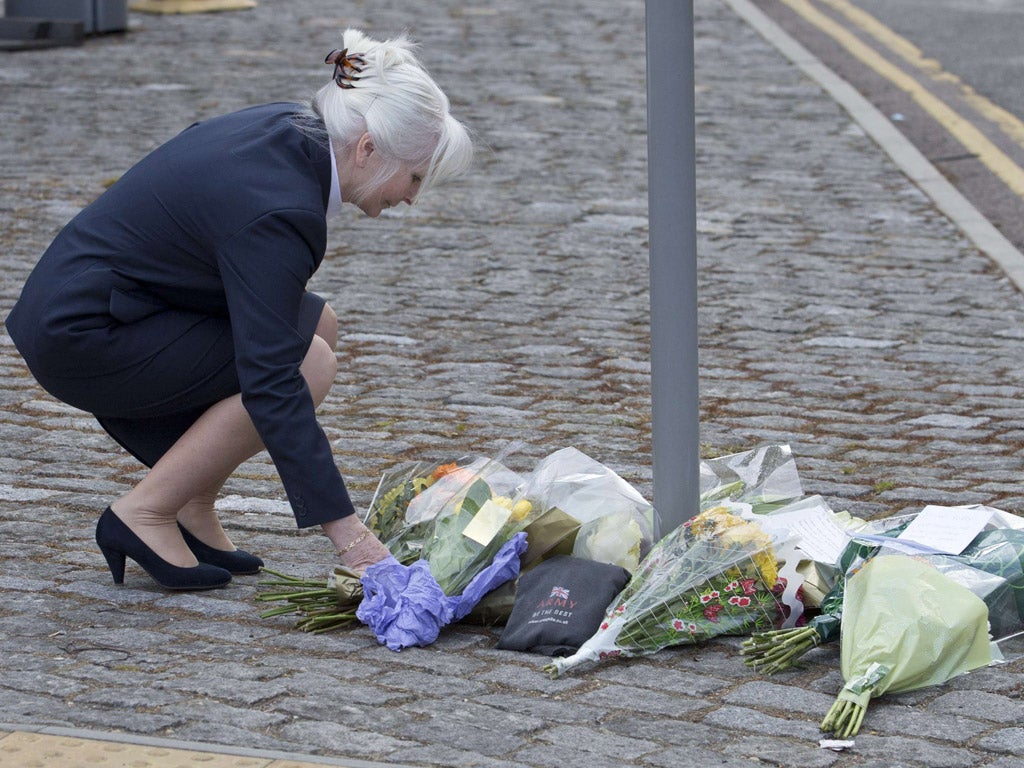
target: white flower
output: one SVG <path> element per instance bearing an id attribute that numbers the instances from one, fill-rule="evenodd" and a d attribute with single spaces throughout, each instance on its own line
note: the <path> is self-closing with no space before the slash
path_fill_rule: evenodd
<path id="1" fill-rule="evenodd" d="M 632 573 L 638 567 L 643 534 L 640 526 L 631 514 L 621 512 L 601 517 L 588 526 L 589 531 L 582 531 L 577 540 L 574 556 L 604 563 L 619 565 Z"/>

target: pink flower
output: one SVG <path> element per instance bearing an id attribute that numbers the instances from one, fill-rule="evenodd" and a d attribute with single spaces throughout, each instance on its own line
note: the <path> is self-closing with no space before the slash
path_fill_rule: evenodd
<path id="1" fill-rule="evenodd" d="M 713 598 L 713 594 L 707 593 L 700 596 L 700 603 L 706 604 L 710 602 Z"/>
<path id="2" fill-rule="evenodd" d="M 728 602 L 733 605 L 744 607 L 750 605 L 751 601 L 749 597 L 743 596 L 731 596 Z"/>
<path id="3" fill-rule="evenodd" d="M 744 594 L 749 595 L 756 593 L 756 583 L 754 579 L 742 579 L 740 583 L 741 583 L 744 593 Z"/>
<path id="4" fill-rule="evenodd" d="M 728 584 L 725 588 L 725 592 L 730 592 L 735 590 L 739 588 L 739 582 L 734 580 Z"/>
<path id="5" fill-rule="evenodd" d="M 781 595 L 784 591 L 788 583 L 786 578 L 782 577 L 778 577 L 776 583 L 771 589 L 772 593 L 776 595 Z"/>
<path id="6" fill-rule="evenodd" d="M 705 618 L 713 622 L 718 622 L 717 614 L 724 607 L 720 604 L 715 605 L 709 605 L 704 609 L 703 614 Z"/>
<path id="7" fill-rule="evenodd" d="M 678 632 L 683 631 L 686 627 L 686 623 L 680 619 L 677 618 L 672 621 L 672 628 Z"/>

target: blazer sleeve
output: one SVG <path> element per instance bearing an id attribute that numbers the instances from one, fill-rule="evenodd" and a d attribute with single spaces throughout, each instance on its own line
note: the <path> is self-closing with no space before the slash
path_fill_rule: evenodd
<path id="1" fill-rule="evenodd" d="M 326 239 L 324 218 L 306 210 L 269 212 L 250 223 L 218 245 L 217 257 L 225 292 L 232 329 L 242 401 L 274 463 L 300 528 L 313 526 L 349 515 L 355 511 L 335 461 L 327 438 L 316 418 L 315 406 L 300 369 L 308 344 L 298 331 L 300 304 L 307 283 L 319 263 Z"/>

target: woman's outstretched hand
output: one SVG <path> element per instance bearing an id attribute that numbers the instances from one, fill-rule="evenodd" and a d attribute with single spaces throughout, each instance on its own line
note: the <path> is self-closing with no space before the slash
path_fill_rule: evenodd
<path id="1" fill-rule="evenodd" d="M 372 565 L 389 556 L 390 552 L 368 528 L 354 514 L 322 525 L 323 530 L 335 546 L 341 565 L 361 575 Z"/>

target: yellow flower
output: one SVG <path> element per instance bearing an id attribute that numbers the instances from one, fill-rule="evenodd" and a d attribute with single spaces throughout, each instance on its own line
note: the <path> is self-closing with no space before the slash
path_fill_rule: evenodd
<path id="1" fill-rule="evenodd" d="M 514 503 L 510 497 L 504 496 L 495 496 L 491 500 L 496 504 L 511 511 L 511 519 L 517 521 L 522 521 L 532 510 L 532 503 L 525 499 L 522 499 Z"/>
<path id="2" fill-rule="evenodd" d="M 773 588 L 778 578 L 777 563 L 771 544 L 771 539 L 759 525 L 731 513 L 723 506 L 708 509 L 696 516 L 691 523 L 691 531 L 695 538 L 702 540 L 713 540 L 725 547 L 741 546 L 756 550 L 751 559 L 768 589 Z"/>
<path id="3" fill-rule="evenodd" d="M 525 499 L 522 499 L 515 503 L 512 508 L 512 519 L 516 521 L 521 521 L 525 519 L 533 509 L 531 502 Z"/>
<path id="4" fill-rule="evenodd" d="M 703 539 L 720 538 L 720 534 L 728 529 L 748 525 L 743 519 L 729 512 L 727 508 L 723 506 L 708 508 L 692 519 L 690 531 L 696 539 Z"/>
<path id="5" fill-rule="evenodd" d="M 768 589 L 772 589 L 775 585 L 778 579 L 777 563 L 773 552 L 770 547 L 760 551 L 752 557 L 754 563 Z"/>

